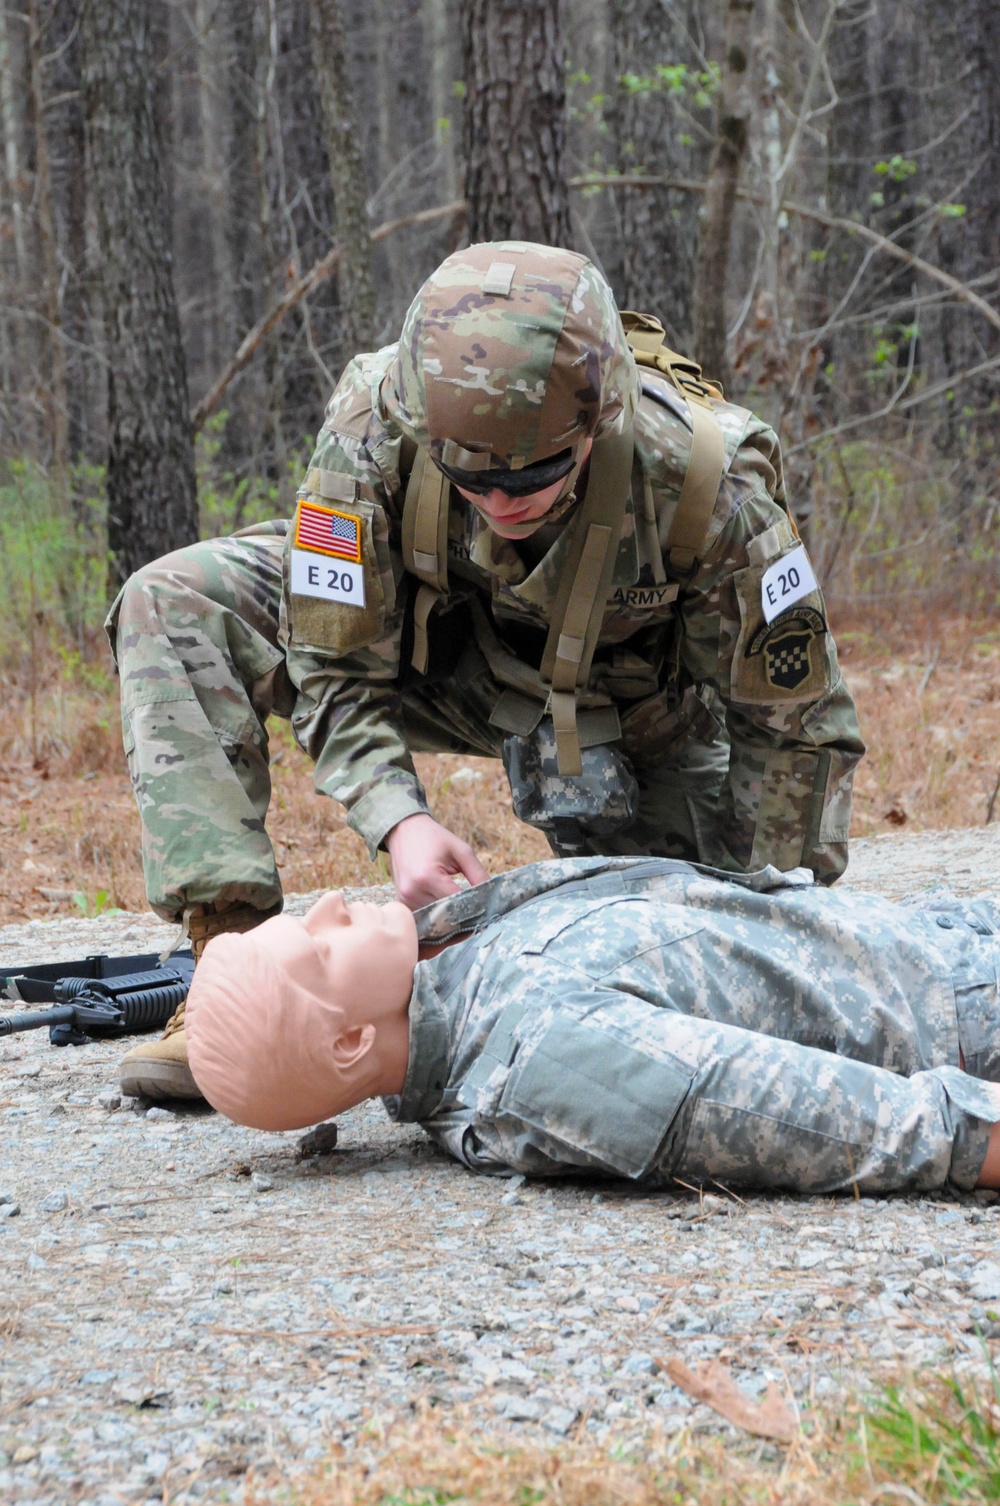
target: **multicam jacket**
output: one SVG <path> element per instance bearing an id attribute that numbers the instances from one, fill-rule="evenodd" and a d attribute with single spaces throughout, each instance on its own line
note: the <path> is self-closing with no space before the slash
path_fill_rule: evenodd
<path id="1" fill-rule="evenodd" d="M 854 705 L 843 680 L 819 590 L 798 596 L 790 609 L 766 621 L 763 592 L 781 590 L 775 565 L 801 547 L 785 508 L 776 435 L 748 411 L 728 403 L 715 406 L 726 444 L 726 468 L 702 559 L 689 579 L 677 579 L 664 559 L 664 545 L 686 470 L 692 437 L 685 402 L 667 381 L 645 368 L 635 424 L 636 451 L 629 504 L 590 685 L 612 699 L 621 714 L 623 748 L 637 766 L 653 766 L 692 739 L 730 743 L 729 772 L 719 809 L 716 860 L 729 869 L 807 866 L 829 883 L 845 869 L 853 769 L 863 751 Z M 400 544 L 406 457 L 402 436 L 389 419 L 379 393 L 396 347 L 352 360 L 332 397 L 301 496 L 361 520 L 364 607 L 294 593 L 287 558 L 282 633 L 291 677 L 300 694 L 293 724 L 301 744 L 316 762 L 316 787 L 346 805 L 350 822 L 375 851 L 393 825 L 428 806 L 407 746 L 399 681 L 406 669 L 405 622 L 416 582 L 404 572 Z M 492 533 L 475 509 L 452 490 L 447 528 L 451 586 L 475 595 L 500 641 L 537 663 L 566 556 L 572 509 L 538 536 L 546 550 L 534 565 L 515 545 Z M 499 754 L 504 733 L 499 727 L 494 742 L 477 751 Z"/>
<path id="2" fill-rule="evenodd" d="M 940 901 L 910 910 L 870 895 L 817 888 L 806 871 L 783 875 L 768 869 L 739 881 L 671 860 L 588 858 L 531 865 L 417 911 L 418 931 L 425 942 L 472 934 L 417 966 L 410 1006 L 410 1062 L 401 1097 L 385 1100 L 392 1118 L 419 1122 L 432 1138 L 473 1169 L 549 1176 L 584 1170 L 622 1176 L 648 1185 L 709 1180 L 801 1192 L 914 1190 L 976 1183 L 999 1106 L 989 1086 L 958 1068 L 960 1048 L 969 1064 L 979 1035 L 995 1043 L 983 1074 L 1000 1078 L 998 979 L 1000 906 Z"/>

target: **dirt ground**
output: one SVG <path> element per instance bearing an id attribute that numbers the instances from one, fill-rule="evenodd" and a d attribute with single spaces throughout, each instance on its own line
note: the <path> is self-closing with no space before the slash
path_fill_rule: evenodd
<path id="1" fill-rule="evenodd" d="M 860 838 L 886 832 L 981 828 L 1000 815 L 1000 629 L 991 621 L 954 617 L 916 627 L 898 619 L 838 624 L 837 636 L 844 672 L 856 697 L 868 753 L 857 774 L 852 834 Z M 135 913 L 145 909 L 139 857 L 139 826 L 120 743 L 113 687 L 90 693 L 60 678 L 31 704 L 10 687 L 0 742 L 0 924 L 37 918 L 94 914 L 111 904 Z M 338 805 L 313 793 L 310 764 L 296 747 L 286 724 L 272 722 L 273 796 L 268 820 L 286 893 L 383 882 L 388 876 L 384 860 L 373 866 Z M 491 873 L 549 856 L 544 838 L 512 817 L 504 772 L 494 760 L 428 754 L 415 759 L 436 816 L 473 846 Z"/>
<path id="2" fill-rule="evenodd" d="M 56 1051 L 41 1032 L 0 1041 L 0 1106 L 6 1155 L 0 1182 L 0 1258 L 9 1281 L 0 1306 L 0 1497 L 41 1506 L 286 1501 L 291 1483 L 317 1471 L 304 1499 L 327 1502 L 329 1467 L 353 1471 L 335 1499 L 347 1502 L 378 1440 L 432 1411 L 437 1429 L 482 1429 L 486 1453 L 523 1444 L 596 1449 L 588 1466 L 598 1479 L 601 1458 L 694 1457 L 717 1435 L 735 1471 L 747 1448 L 720 1417 L 670 1381 L 665 1365 L 719 1362 L 751 1400 L 775 1385 L 810 1437 L 858 1393 L 905 1376 L 988 1377 L 1000 1340 L 1000 1207 L 993 1194 L 882 1199 L 735 1197 L 724 1190 L 641 1195 L 620 1186 L 475 1178 L 370 1104 L 342 1118 L 335 1152 L 310 1155 L 296 1136 L 260 1135 L 193 1108 L 176 1113 L 119 1097 L 116 1063 L 130 1041 Z M 942 881 L 963 895 L 995 887 L 1000 864 L 1000 822 L 985 824 L 998 783 L 997 632 L 958 621 L 922 648 L 848 627 L 838 635 L 872 750 L 859 779 L 849 884 L 895 896 Z M 9 731 L 0 790 L 0 966 L 59 956 L 158 949 L 177 935 L 143 908 L 135 813 L 106 693 L 73 707 L 71 738 Z M 279 727 L 271 827 L 293 912 L 322 886 L 384 883 L 331 803 L 313 797 L 305 764 Z M 508 814 L 502 771 L 484 760 L 421 759 L 435 812 L 473 843 L 491 870 L 547 855 L 542 841 Z M 128 913 L 95 915 L 112 898 Z"/>

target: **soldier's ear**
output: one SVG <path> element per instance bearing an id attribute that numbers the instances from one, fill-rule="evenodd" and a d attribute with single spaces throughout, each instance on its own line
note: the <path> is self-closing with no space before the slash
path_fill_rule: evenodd
<path id="1" fill-rule="evenodd" d="M 349 1072 L 354 1068 L 368 1055 L 375 1041 L 376 1029 L 371 1023 L 340 1033 L 334 1041 L 331 1050 L 334 1066 L 341 1072 Z"/>

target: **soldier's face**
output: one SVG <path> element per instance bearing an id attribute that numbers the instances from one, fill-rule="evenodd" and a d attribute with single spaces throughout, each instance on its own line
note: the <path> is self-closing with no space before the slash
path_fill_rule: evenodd
<path id="1" fill-rule="evenodd" d="M 491 530 L 502 538 L 517 539 L 523 525 L 539 521 L 563 495 L 567 484 L 564 478 L 539 491 L 525 496 L 513 497 L 498 488 L 484 494 L 476 494 L 457 486 L 458 493 L 483 514 Z M 590 452 L 592 441 L 587 439 L 580 462 L 585 461 Z"/>

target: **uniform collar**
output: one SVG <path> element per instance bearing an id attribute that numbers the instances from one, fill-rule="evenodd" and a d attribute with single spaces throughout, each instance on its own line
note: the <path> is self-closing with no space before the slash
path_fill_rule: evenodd
<path id="1" fill-rule="evenodd" d="M 399 1095 L 384 1098 L 383 1103 L 391 1118 L 400 1122 L 415 1122 L 428 1119 L 439 1106 L 448 1083 L 451 1063 L 451 1021 L 436 992 L 435 981 L 442 966 L 448 965 L 450 948 L 440 954 L 417 965 L 409 1008 L 409 1060 L 402 1091 Z"/>

